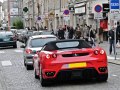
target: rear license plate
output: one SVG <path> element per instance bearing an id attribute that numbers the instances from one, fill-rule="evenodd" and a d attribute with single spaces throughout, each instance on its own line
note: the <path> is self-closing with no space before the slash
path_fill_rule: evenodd
<path id="1" fill-rule="evenodd" d="M 69 64 L 69 68 L 76 68 L 83 67 L 87 67 L 87 66 L 86 62 L 81 62 L 83 63 L 73 63 Z"/>

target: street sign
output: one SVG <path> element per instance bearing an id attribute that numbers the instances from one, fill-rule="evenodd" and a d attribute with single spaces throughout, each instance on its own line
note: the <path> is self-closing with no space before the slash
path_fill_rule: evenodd
<path id="1" fill-rule="evenodd" d="M 94 19 L 103 19 L 103 13 L 94 13 Z"/>
<path id="2" fill-rule="evenodd" d="M 41 19 L 40 15 L 37 19 L 37 20 L 41 20 Z"/>
<path id="3" fill-rule="evenodd" d="M 70 13 L 71 12 L 67 9 L 65 10 L 64 10 L 63 14 L 65 15 L 69 15 Z"/>
<path id="4" fill-rule="evenodd" d="M 69 16 L 64 16 L 64 19 L 65 21 L 69 21 L 70 20 L 70 16 L 68 15 Z"/>
<path id="5" fill-rule="evenodd" d="M 110 10 L 119 10 L 120 9 L 120 5 L 118 4 L 120 4 L 120 0 L 110 0 Z"/>
<path id="6" fill-rule="evenodd" d="M 100 12 L 102 11 L 102 6 L 100 5 L 96 5 L 94 8 L 95 12 L 99 13 Z"/>

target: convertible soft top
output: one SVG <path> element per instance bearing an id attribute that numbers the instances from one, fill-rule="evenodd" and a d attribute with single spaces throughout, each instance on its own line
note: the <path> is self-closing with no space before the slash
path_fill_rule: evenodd
<path id="1" fill-rule="evenodd" d="M 90 44 L 85 41 L 81 39 L 72 39 L 70 40 L 64 40 L 52 41 L 45 44 L 46 47 L 43 49 L 47 51 L 58 50 L 63 49 L 76 48 L 80 49 L 83 48 L 93 48 L 89 45 Z"/>

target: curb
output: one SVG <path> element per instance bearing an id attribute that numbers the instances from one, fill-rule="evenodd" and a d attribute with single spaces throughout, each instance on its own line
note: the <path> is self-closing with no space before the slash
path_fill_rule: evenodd
<path id="1" fill-rule="evenodd" d="M 120 60 L 108 60 L 108 63 L 119 65 L 120 65 Z"/>

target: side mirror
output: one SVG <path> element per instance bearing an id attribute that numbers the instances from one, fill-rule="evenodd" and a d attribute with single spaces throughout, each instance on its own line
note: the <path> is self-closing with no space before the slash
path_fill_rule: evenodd
<path id="1" fill-rule="evenodd" d="M 21 48 L 25 48 L 25 46 L 23 45 L 21 46 L 19 47 Z"/>

